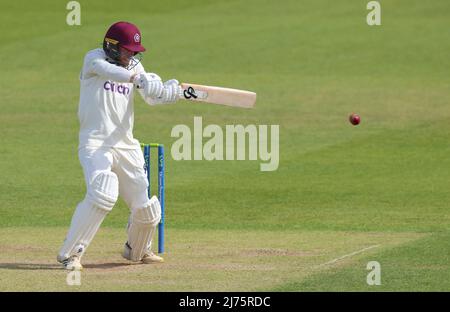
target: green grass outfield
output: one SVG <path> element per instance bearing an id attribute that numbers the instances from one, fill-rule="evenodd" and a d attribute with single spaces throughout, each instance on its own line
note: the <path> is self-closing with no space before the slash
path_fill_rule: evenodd
<path id="1" fill-rule="evenodd" d="M 450 140 L 450 27 L 450 1 L 442 0 L 427 2 L 416 0 L 382 1 L 382 27 L 366 25 L 366 0 L 208 1 L 139 1 L 124 6 L 122 1 L 82 1 L 82 26 L 66 26 L 66 1 L 14 1 L 1 3 L 0 24 L 2 31 L 0 90 L 0 124 L 2 135 L 0 147 L 0 290 L 141 290 L 360 291 L 450 291 Z M 135 136 L 143 141 L 164 143 L 167 148 L 166 167 L 167 251 L 164 265 L 131 265 L 120 258 L 128 210 L 121 200 L 111 213 L 85 256 L 82 287 L 66 287 L 65 274 L 54 261 L 76 205 L 84 196 L 85 186 L 77 156 L 79 73 L 85 52 L 99 46 L 108 26 L 118 20 L 128 20 L 139 25 L 147 52 L 142 60 L 146 69 L 168 79 L 253 90 L 259 94 L 256 108 L 249 110 L 181 102 L 163 107 L 149 107 L 138 97 L 135 103 Z M 170 158 L 171 130 L 177 123 L 192 126 L 194 116 L 203 116 L 203 125 L 280 124 L 280 165 L 276 172 L 259 172 L 259 161 L 175 161 Z M 382 286 L 366 285 L 367 262 L 380 262 Z M 363 122 L 356 128 L 346 121 L 351 112 L 360 113 Z"/>

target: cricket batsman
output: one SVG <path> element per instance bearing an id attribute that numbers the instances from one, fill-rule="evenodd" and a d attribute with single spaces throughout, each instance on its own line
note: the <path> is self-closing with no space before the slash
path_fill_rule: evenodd
<path id="1" fill-rule="evenodd" d="M 80 125 L 78 155 L 83 169 L 86 186 L 86 196 L 76 207 L 67 236 L 56 259 L 68 270 L 82 270 L 81 259 L 107 214 L 111 211 L 120 194 L 131 211 L 128 223 L 128 239 L 124 246 L 123 257 L 132 261 L 145 263 L 162 262 L 162 258 L 154 254 L 151 250 L 152 239 L 161 217 L 161 208 L 157 197 L 147 198 L 148 181 L 144 169 L 144 159 L 140 144 L 132 135 L 134 118 L 133 99 L 136 90 L 149 105 L 172 103 L 178 99 L 181 89 L 177 80 L 173 79 L 163 82 L 157 74 L 146 73 L 139 57 L 145 50 L 141 43 L 141 33 L 135 25 L 127 22 L 117 22 L 108 29 L 103 42 L 103 49 L 98 48 L 90 51 L 86 54 L 80 76 L 80 97 L 78 114 Z"/>

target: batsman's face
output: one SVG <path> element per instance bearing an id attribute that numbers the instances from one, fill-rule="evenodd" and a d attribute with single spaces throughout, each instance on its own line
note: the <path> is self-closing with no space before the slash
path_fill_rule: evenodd
<path id="1" fill-rule="evenodd" d="M 135 52 L 128 50 L 122 47 L 119 47 L 120 51 L 120 62 L 123 67 L 127 67 L 129 64 L 131 59 L 135 54 Z"/>

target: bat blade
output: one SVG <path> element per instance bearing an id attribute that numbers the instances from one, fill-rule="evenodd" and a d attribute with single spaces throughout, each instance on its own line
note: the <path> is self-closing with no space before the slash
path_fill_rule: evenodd
<path id="1" fill-rule="evenodd" d="M 187 100 L 196 101 L 229 106 L 246 108 L 250 108 L 254 107 L 256 100 L 256 93 L 249 91 L 227 88 L 213 86 L 209 86 L 187 83 L 182 83 L 181 86 L 183 90 L 183 94 L 182 98 Z"/>

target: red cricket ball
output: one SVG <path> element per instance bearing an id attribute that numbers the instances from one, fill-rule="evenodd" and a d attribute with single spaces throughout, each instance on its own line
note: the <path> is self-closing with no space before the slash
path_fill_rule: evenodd
<path id="1" fill-rule="evenodd" d="M 360 122 L 360 116 L 357 114 L 353 113 L 349 116 L 349 120 L 352 125 L 358 125 Z"/>

